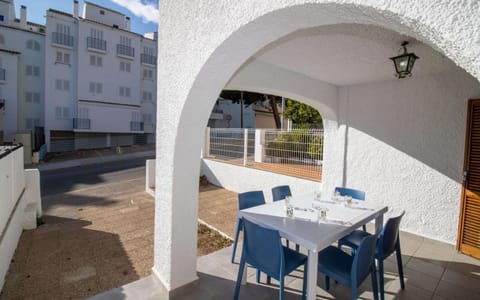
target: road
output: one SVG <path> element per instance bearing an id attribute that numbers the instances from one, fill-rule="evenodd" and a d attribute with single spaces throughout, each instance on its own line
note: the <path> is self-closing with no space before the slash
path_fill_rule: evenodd
<path id="1" fill-rule="evenodd" d="M 102 184 L 145 177 L 145 162 L 147 158 L 136 159 L 120 161 L 70 168 L 46 171 L 41 171 L 40 176 L 42 196 L 46 196 L 71 191 Z"/>

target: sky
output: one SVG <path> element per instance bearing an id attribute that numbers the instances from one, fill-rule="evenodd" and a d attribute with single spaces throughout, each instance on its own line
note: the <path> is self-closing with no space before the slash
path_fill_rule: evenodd
<path id="1" fill-rule="evenodd" d="M 142 34 L 148 32 L 158 31 L 158 0 L 88 0 L 88 2 L 94 3 L 120 12 L 131 18 L 131 28 L 133 32 Z M 46 11 L 50 8 L 66 12 L 67 13 L 73 13 L 73 0 L 14 0 L 16 17 L 19 18 L 20 14 L 20 6 L 24 4 L 27 8 L 27 20 L 34 23 L 45 24 L 45 19 Z M 79 0 L 79 13 L 82 14 L 82 9 L 84 0 Z"/>

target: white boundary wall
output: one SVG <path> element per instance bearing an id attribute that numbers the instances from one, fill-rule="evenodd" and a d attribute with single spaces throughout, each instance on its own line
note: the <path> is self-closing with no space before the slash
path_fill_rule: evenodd
<path id="1" fill-rule="evenodd" d="M 0 186 L 2 191 L 0 201 L 1 206 L 0 243 L 0 291 L 3 286 L 5 278 L 9 268 L 11 260 L 15 252 L 18 242 L 23 230 L 27 230 L 36 228 L 36 218 L 41 215 L 40 180 L 39 170 L 35 169 L 23 170 L 23 147 L 0 159 Z"/>
<path id="2" fill-rule="evenodd" d="M 256 169 L 239 166 L 210 160 L 206 159 L 202 159 L 201 164 L 201 175 L 207 176 L 208 180 L 213 184 L 238 193 L 256 190 L 262 190 L 267 202 L 272 201 L 272 197 L 271 188 L 281 185 L 289 185 L 293 194 L 302 194 L 306 192 L 321 188 L 321 183 L 289 176 L 264 171 Z"/>

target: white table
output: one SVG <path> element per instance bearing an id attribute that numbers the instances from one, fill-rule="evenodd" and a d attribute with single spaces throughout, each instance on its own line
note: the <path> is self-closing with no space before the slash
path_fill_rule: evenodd
<path id="1" fill-rule="evenodd" d="M 383 223 L 383 214 L 389 209 L 385 206 L 375 206 L 364 201 L 356 201 L 349 207 L 342 202 L 333 204 L 331 200 L 325 200 L 321 202 L 322 206 L 328 209 L 327 214 L 328 219 L 318 222 L 317 210 L 312 210 L 313 193 L 300 196 L 292 198 L 292 205 L 297 209 L 294 209 L 294 218 L 290 218 L 286 217 L 284 205 L 284 201 L 279 201 L 262 205 L 239 211 L 239 217 L 244 217 L 264 226 L 278 230 L 281 236 L 288 240 L 308 249 L 307 299 L 312 300 L 316 298 L 316 292 L 318 265 L 318 252 L 332 244 L 351 232 L 372 220 L 375 219 L 375 226 L 377 234 L 381 230 Z M 246 271 L 245 269 L 243 282 L 245 282 Z"/>

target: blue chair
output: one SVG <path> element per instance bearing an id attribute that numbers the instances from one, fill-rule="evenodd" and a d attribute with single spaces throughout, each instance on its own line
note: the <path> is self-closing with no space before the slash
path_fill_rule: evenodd
<path id="1" fill-rule="evenodd" d="M 381 300 L 384 300 L 384 266 L 383 261 L 394 252 L 396 252 L 398 272 L 400 277 L 401 289 L 405 288 L 401 250 L 400 246 L 399 229 L 400 222 L 405 213 L 405 210 L 398 216 L 393 218 L 389 218 L 385 225 L 382 229 L 378 238 L 377 247 L 375 257 L 378 261 L 380 282 L 380 288 Z M 359 246 L 361 241 L 364 237 L 369 235 L 369 233 L 357 230 L 339 240 L 339 246 L 344 245 L 349 247 L 356 251 Z"/>
<path id="2" fill-rule="evenodd" d="M 378 300 L 378 292 L 375 266 L 374 262 L 374 258 L 377 239 L 377 235 L 370 235 L 363 238 L 354 256 L 348 254 L 336 247 L 330 246 L 320 252 L 318 256 L 319 262 L 318 271 L 325 274 L 325 280 L 326 290 L 329 290 L 330 286 L 330 278 L 334 279 L 335 281 L 350 287 L 352 290 L 352 299 L 357 299 L 358 288 L 368 275 L 370 273 L 371 277 L 374 299 Z"/>
<path id="3" fill-rule="evenodd" d="M 260 205 L 265 204 L 265 200 L 264 195 L 262 191 L 250 191 L 252 192 L 238 193 L 238 209 L 240 210 L 249 208 Z M 234 263 L 234 259 L 235 257 L 238 239 L 240 231 L 243 230 L 242 219 L 238 217 L 236 227 L 235 236 L 232 255 L 231 262 Z"/>
<path id="4" fill-rule="evenodd" d="M 283 186 L 279 186 L 272 188 L 272 197 L 273 201 L 277 201 L 285 199 L 286 196 L 292 196 L 291 191 L 288 185 L 281 185 Z"/>
<path id="5" fill-rule="evenodd" d="M 281 238 L 277 230 L 267 228 L 254 223 L 243 217 L 244 235 L 244 239 L 240 264 L 237 279 L 234 297 L 235 300 L 239 298 L 240 287 L 245 264 L 249 264 L 253 267 L 265 273 L 269 276 L 279 281 L 279 300 L 284 299 L 284 282 L 285 276 L 289 274 L 300 266 L 304 264 L 304 276 L 302 294 L 302 298 L 305 299 L 306 284 L 307 280 L 306 276 L 307 272 L 307 256 L 286 247 L 282 246 Z"/>
<path id="6" fill-rule="evenodd" d="M 365 192 L 360 190 L 353 189 L 342 187 L 336 187 L 335 190 L 335 192 L 339 192 L 340 196 L 349 196 L 353 198 L 361 201 L 365 201 Z M 366 230 L 366 225 L 363 225 L 362 227 L 365 232 Z"/>
<path id="7" fill-rule="evenodd" d="M 277 201 L 279 201 L 285 199 L 286 196 L 292 196 L 291 191 L 288 185 L 281 185 L 283 186 L 279 186 L 272 188 L 272 198 L 274 202 Z M 299 245 L 295 245 L 296 251 L 299 251 Z M 286 244 L 288 248 L 289 246 L 289 242 L 287 239 Z"/>

